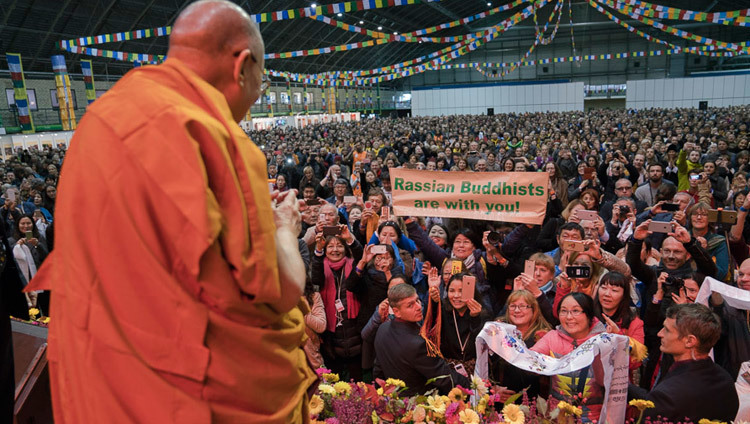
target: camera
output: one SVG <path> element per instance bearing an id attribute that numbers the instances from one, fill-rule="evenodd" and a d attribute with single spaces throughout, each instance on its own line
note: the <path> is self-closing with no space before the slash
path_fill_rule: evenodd
<path id="1" fill-rule="evenodd" d="M 630 209 L 629 206 L 625 205 L 621 205 L 620 207 L 619 205 L 619 210 L 620 214 L 626 214 L 630 213 Z"/>
<path id="2" fill-rule="evenodd" d="M 496 231 L 490 231 L 488 235 L 487 236 L 488 243 L 495 247 L 497 247 L 504 241 L 505 235 Z"/>
<path id="3" fill-rule="evenodd" d="M 668 276 L 663 284 L 664 298 L 671 298 L 671 293 L 679 294 L 680 290 L 684 287 L 684 281 L 683 279 L 671 276 Z"/>

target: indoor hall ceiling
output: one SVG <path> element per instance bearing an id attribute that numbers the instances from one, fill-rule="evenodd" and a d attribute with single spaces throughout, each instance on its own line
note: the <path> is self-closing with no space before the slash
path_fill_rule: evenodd
<path id="1" fill-rule="evenodd" d="M 172 25 L 179 12 L 193 0 L 0 0 L 0 55 L 9 52 L 22 54 L 24 70 L 28 72 L 51 72 L 50 56 L 61 53 L 54 43 L 64 39 Z M 382 26 L 383 33 L 408 32 L 470 16 L 490 8 L 486 0 L 443 0 L 438 2 L 344 13 L 341 17 L 329 15 L 332 19 L 374 30 Z M 315 56 L 266 60 L 267 67 L 277 70 L 304 73 L 313 73 L 337 70 L 354 70 L 381 67 L 425 55 L 445 47 L 451 43 L 410 43 L 392 42 L 378 46 Z M 295 50 L 319 48 L 370 40 L 368 36 L 343 30 L 308 18 L 259 24 L 269 54 Z M 573 1 L 575 36 L 585 36 L 587 31 L 601 31 L 603 26 L 612 31 L 628 32 L 612 23 L 607 25 L 605 18 L 581 0 Z M 698 11 L 717 12 L 750 7 L 746 0 L 653 0 L 654 3 Z M 750 29 L 732 26 L 664 21 L 676 26 L 691 25 L 689 30 L 700 35 L 714 36 L 725 41 L 750 41 Z M 102 44 L 107 49 L 139 53 L 165 54 L 168 46 L 166 37 Z M 271 12 L 284 9 L 309 7 L 313 1 L 236 0 L 238 4 L 250 13 Z M 519 7 L 469 24 L 444 30 L 430 35 L 437 36 L 460 35 L 488 28 L 518 11 Z M 94 74 L 118 76 L 133 68 L 133 64 L 105 58 L 93 58 Z M 498 38 L 498 42 L 511 38 L 528 40 L 532 44 L 534 37 L 534 23 L 529 19 Z M 70 72 L 80 73 L 79 65 L 70 65 L 85 57 L 65 52 Z M 539 12 L 539 21 L 544 23 L 554 7 L 552 1 Z M 658 31 L 632 20 L 627 21 L 633 25 L 653 35 L 659 35 Z M 495 0 L 490 4 L 494 7 L 511 2 Z M 338 0 L 325 0 L 317 4 L 332 4 Z M 567 25 L 567 5 L 562 22 Z M 661 34 L 663 38 L 674 41 L 675 37 Z M 1 69 L 8 65 L 2 60 Z"/>

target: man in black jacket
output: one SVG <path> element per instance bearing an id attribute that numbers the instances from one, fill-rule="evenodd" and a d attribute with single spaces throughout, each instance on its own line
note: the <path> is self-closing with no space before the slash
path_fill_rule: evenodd
<path id="1" fill-rule="evenodd" d="M 656 324 L 649 319 L 644 318 L 645 330 L 645 344 L 648 349 L 649 354 L 642 377 L 642 387 L 649 387 L 660 356 L 657 332 L 668 308 L 673 302 L 671 296 L 664 296 L 664 300 L 653 301 L 653 297 L 658 288 L 657 279 L 662 272 L 667 273 L 669 277 L 684 278 L 693 274 L 693 263 L 702 275 L 715 275 L 717 268 L 711 257 L 696 241 L 684 227 L 673 221 L 673 232 L 668 233 L 661 247 L 662 258 L 660 263 L 655 266 L 647 266 L 640 257 L 643 242 L 651 233 L 648 229 L 652 220 L 646 220 L 635 228 L 634 232 L 629 241 L 626 256 L 626 262 L 630 265 L 633 277 L 641 281 L 646 287 L 642 310 L 645 314 L 647 302 L 661 303 L 658 316 L 655 320 Z"/>
<path id="2" fill-rule="evenodd" d="M 422 307 L 414 288 L 407 284 L 398 284 L 388 290 L 388 299 L 396 319 L 383 323 L 378 329 L 375 341 L 375 350 L 376 354 L 374 376 L 378 378 L 395 378 L 404 381 L 407 387 L 403 395 L 408 396 L 424 393 L 434 388 L 438 389 L 441 394 L 447 394 L 453 386 L 459 384 L 464 387 L 470 387 L 469 379 L 455 371 L 445 360 L 438 356 L 428 354 L 426 340 L 419 334 L 420 330 L 419 322 L 423 319 Z M 437 377 L 445 377 L 428 384 L 427 381 Z"/>
<path id="3" fill-rule="evenodd" d="M 696 423 L 702 418 L 727 422 L 734 420 L 739 407 L 738 396 L 732 379 L 724 369 L 714 363 L 708 355 L 721 334 L 721 325 L 718 317 L 705 306 L 698 304 L 682 304 L 670 307 L 662 329 L 659 333 L 661 341 L 660 349 L 663 353 L 673 355 L 675 362 L 666 374 L 650 392 L 631 384 L 628 395 L 629 399 L 641 399 L 653 401 L 655 408 L 645 410 L 645 415 L 654 418 L 658 416 L 673 422 L 691 420 Z"/>

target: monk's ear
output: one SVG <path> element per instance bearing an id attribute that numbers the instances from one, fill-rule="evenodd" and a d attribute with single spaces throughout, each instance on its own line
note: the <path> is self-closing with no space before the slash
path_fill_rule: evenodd
<path id="1" fill-rule="evenodd" d="M 235 83 L 243 85 L 248 81 L 244 81 L 246 77 L 244 73 L 245 66 L 247 61 L 252 61 L 250 49 L 245 49 L 237 53 L 236 52 L 234 56 L 233 67 L 233 71 L 232 76 Z"/>

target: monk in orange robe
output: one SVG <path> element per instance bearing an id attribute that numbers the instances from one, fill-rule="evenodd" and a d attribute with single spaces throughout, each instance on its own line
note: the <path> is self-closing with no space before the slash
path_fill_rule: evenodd
<path id="1" fill-rule="evenodd" d="M 167 60 L 161 65 L 133 69 L 88 109 L 73 137 L 62 171 L 56 210 L 56 247 L 28 289 L 42 287 L 52 290 L 49 360 L 55 422 L 59 424 L 105 423 L 280 423 L 309 421 L 306 391 L 315 378 L 303 351 L 305 327 L 300 301 L 306 275 L 296 239 L 300 225 L 299 205 L 294 197 L 268 193 L 265 158 L 237 124 L 262 92 L 264 46 L 259 31 L 244 10 L 225 0 L 210 0 L 192 4 L 183 11 L 173 26 Z"/>

